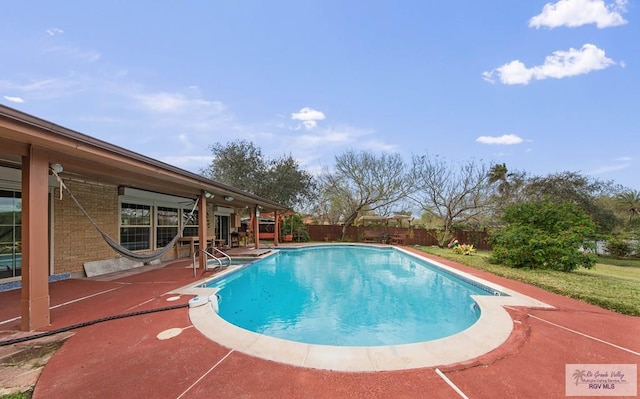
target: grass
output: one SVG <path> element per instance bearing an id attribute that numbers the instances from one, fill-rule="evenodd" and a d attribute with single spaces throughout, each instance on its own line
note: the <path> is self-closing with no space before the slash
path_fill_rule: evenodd
<path id="1" fill-rule="evenodd" d="M 13 393 L 5 395 L 0 396 L 0 399 L 28 399 L 32 398 L 32 395 L 33 391 L 31 390 L 27 390 L 29 391 L 18 393 Z"/>
<path id="2" fill-rule="evenodd" d="M 571 272 L 565 272 L 549 270 L 539 270 L 519 269 L 488 263 L 489 251 L 478 251 L 474 256 L 457 255 L 449 249 L 434 247 L 417 247 L 422 251 L 503 277 L 531 284 L 549 291 L 599 306 L 623 314 L 635 316 L 640 316 L 640 266 L 640 260 L 632 259 L 619 259 L 600 257 L 599 261 L 593 269 L 581 269 Z"/>
<path id="3" fill-rule="evenodd" d="M 62 342 L 49 342 L 51 343 L 26 345 L 19 351 L 8 358 L 4 358 L 2 364 L 0 364 L 3 368 L 8 367 L 13 367 L 26 370 L 26 369 L 43 368 L 52 355 L 62 346 Z M 28 399 L 32 398 L 34 386 L 24 392 L 14 392 L 3 395 L 0 394 L 0 399 Z M 13 390 L 26 389 L 26 387 L 17 387 Z M 5 389 L 4 392 L 8 391 L 11 389 Z"/>
<path id="4" fill-rule="evenodd" d="M 626 267 L 640 267 L 640 258 L 617 258 L 605 256 L 599 256 L 601 263 L 611 265 Z"/>

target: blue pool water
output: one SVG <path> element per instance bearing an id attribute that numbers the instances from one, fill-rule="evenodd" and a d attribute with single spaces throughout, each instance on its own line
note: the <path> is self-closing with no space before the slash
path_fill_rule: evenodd
<path id="1" fill-rule="evenodd" d="M 343 346 L 380 346 L 420 342 L 444 337 L 460 332 L 475 323 L 479 316 L 479 310 L 469 295 L 490 295 L 487 290 L 459 279 L 420 259 L 408 255 L 396 249 L 346 245 L 342 246 L 321 246 L 281 250 L 276 254 L 208 284 L 209 287 L 219 287 L 219 315 L 229 322 L 247 330 L 279 338 L 313 344 Z"/>

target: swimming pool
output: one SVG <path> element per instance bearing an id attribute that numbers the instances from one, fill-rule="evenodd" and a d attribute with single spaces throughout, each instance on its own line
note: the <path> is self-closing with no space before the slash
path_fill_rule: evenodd
<path id="1" fill-rule="evenodd" d="M 449 365 L 470 361 L 497 348 L 507 340 L 513 329 L 514 323 L 504 306 L 553 308 L 540 301 L 426 257 L 421 252 L 403 248 L 394 248 L 410 257 L 429 262 L 440 270 L 484 291 L 490 295 L 471 295 L 481 313 L 476 322 L 464 330 L 454 334 L 426 341 L 404 344 L 365 346 L 343 346 L 314 344 L 278 338 L 240 328 L 221 317 L 215 310 L 219 305 L 216 292 L 221 288 L 206 288 L 207 283 L 221 282 L 223 278 L 232 277 L 237 272 L 256 265 L 233 266 L 207 281 L 179 288 L 171 292 L 176 294 L 195 295 L 195 306 L 189 308 L 189 317 L 194 327 L 201 333 L 219 345 L 248 355 L 299 367 L 349 372 L 361 372 L 398 370 Z M 312 247 L 328 248 L 337 244 L 313 244 Z M 265 257 L 276 256 L 275 251 Z M 326 329 L 332 326 L 319 326 Z"/>
<path id="2" fill-rule="evenodd" d="M 219 314 L 222 318 L 239 327 L 258 333 L 284 339 L 312 344 L 343 346 L 374 346 L 404 344 L 438 339 L 464 330 L 476 322 L 481 313 L 471 295 L 488 295 L 494 291 L 474 285 L 444 272 L 426 261 L 411 256 L 390 247 L 338 245 L 329 247 L 310 247 L 280 250 L 277 254 L 227 276 L 210 282 L 205 286 L 217 289 Z"/>

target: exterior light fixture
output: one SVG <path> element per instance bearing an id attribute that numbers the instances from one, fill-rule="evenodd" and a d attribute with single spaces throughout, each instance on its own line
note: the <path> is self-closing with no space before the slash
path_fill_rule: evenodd
<path id="1" fill-rule="evenodd" d="M 56 173 L 60 173 L 63 171 L 63 167 L 61 164 L 57 163 L 52 163 L 54 164 L 50 164 L 50 169 Z"/>
<path id="2" fill-rule="evenodd" d="M 234 197 L 232 196 L 225 196 L 224 199 L 225 201 L 230 202 L 234 200 Z"/>
<path id="3" fill-rule="evenodd" d="M 214 194 L 209 192 L 205 192 L 205 196 L 207 199 L 211 199 L 215 197 L 215 195 Z"/>

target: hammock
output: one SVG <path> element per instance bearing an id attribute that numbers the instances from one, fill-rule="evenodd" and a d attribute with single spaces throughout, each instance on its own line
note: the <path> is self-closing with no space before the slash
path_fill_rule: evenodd
<path id="1" fill-rule="evenodd" d="M 194 213 L 199 201 L 199 196 L 196 200 L 193 209 L 189 214 L 182 228 L 170 242 L 160 249 L 150 254 L 140 254 L 132 251 L 126 248 L 121 245 L 102 230 L 79 202 L 73 194 L 63 182 L 59 175 L 51 168 L 51 173 L 55 176 L 59 183 L 61 188 L 60 193 L 60 197 L 62 200 L 62 189 L 64 188 L 72 199 L 110 247 L 119 254 L 128 259 L 138 262 L 148 263 L 154 260 L 159 259 L 172 249 L 182 234 L 186 225 L 193 217 Z"/>

